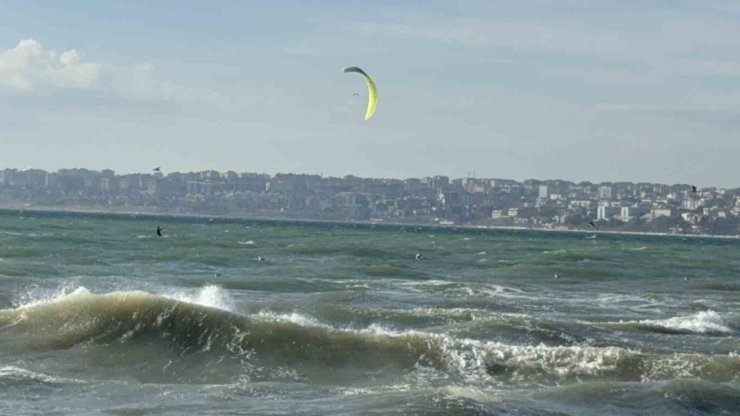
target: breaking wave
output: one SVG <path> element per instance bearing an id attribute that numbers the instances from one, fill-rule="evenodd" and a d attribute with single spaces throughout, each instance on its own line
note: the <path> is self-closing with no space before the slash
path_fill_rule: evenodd
<path id="1" fill-rule="evenodd" d="M 25 384 L 39 384 L 48 385 L 71 384 L 77 384 L 84 382 L 81 380 L 59 377 L 52 376 L 44 373 L 36 372 L 13 366 L 0 367 L 0 386 L 11 386 Z"/>
<path id="2" fill-rule="evenodd" d="M 708 310 L 689 315 L 673 317 L 666 319 L 645 320 L 620 322 L 614 324 L 617 326 L 630 329 L 652 331 L 667 333 L 721 334 L 730 334 L 732 330 L 728 325 L 724 318 L 718 313 L 712 310 Z"/>
<path id="3" fill-rule="evenodd" d="M 423 368 L 451 377 L 471 382 L 498 383 L 556 383 L 567 380 L 600 379 L 635 381 L 695 378 L 719 382 L 736 381 L 740 372 L 740 357 L 734 355 L 676 354 L 650 354 L 618 347 L 523 345 L 459 338 L 450 335 L 409 330 L 398 331 L 375 324 L 360 328 L 336 328 L 301 314 L 276 314 L 264 311 L 253 315 L 233 313 L 216 286 L 201 289 L 197 296 L 159 296 L 141 291 L 126 291 L 95 294 L 81 287 L 68 294 L 46 301 L 0 311 L 0 342 L 12 348 L 37 350 L 74 348 L 78 346 L 115 349 L 129 367 L 144 359 L 141 354 L 128 352 L 158 346 L 172 355 L 163 357 L 151 356 L 160 371 L 181 371 L 171 362 L 181 360 L 183 369 L 196 366 L 241 377 L 274 377 L 287 374 L 296 377 L 337 379 L 343 371 L 357 376 L 358 371 L 370 374 L 403 374 Z M 695 331 L 726 331 L 715 315 L 708 311 L 687 319 L 640 322 L 636 325 L 685 328 Z M 213 369 L 217 365 L 223 365 L 224 371 Z"/>

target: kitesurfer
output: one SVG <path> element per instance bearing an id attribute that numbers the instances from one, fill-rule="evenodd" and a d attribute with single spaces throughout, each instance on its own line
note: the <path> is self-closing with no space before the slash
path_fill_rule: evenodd
<path id="1" fill-rule="evenodd" d="M 347 67 L 342 70 L 346 73 L 353 72 L 361 74 L 364 78 L 368 88 L 369 97 L 368 98 L 368 103 L 365 118 L 366 121 L 370 119 L 374 114 L 377 106 L 377 102 L 378 96 L 377 89 L 373 81 L 368 74 L 361 69 L 357 67 L 351 66 L 353 67 Z"/>

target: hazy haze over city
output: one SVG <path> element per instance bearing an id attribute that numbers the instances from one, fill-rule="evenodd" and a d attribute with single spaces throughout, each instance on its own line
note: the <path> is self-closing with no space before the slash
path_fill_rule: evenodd
<path id="1" fill-rule="evenodd" d="M 74 166 L 122 172 L 147 171 L 160 164 L 167 171 L 225 170 L 405 178 L 441 174 L 459 177 L 474 171 L 477 176 L 605 181 L 643 181 L 736 187 L 740 139 L 740 3 L 727 1 L 584 2 L 580 1 L 478 2 L 398 2 L 310 1 L 271 4 L 252 2 L 119 2 L 97 1 L 36 5 L 10 0 L 0 6 L 0 168 L 29 166 L 50 170 Z M 347 65 L 358 65 L 374 76 L 381 96 L 375 119 L 363 122 L 366 91 L 360 77 L 340 72 Z"/>

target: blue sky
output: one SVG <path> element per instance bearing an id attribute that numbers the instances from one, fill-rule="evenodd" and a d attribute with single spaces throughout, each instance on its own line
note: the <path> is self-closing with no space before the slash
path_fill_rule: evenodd
<path id="1" fill-rule="evenodd" d="M 55 169 L 63 167 L 112 168 L 119 172 L 145 171 L 160 164 L 168 172 L 210 169 L 267 172 L 296 172 L 402 178 L 441 174 L 459 177 L 474 171 L 478 177 L 537 178 L 602 181 L 649 181 L 737 187 L 740 156 L 740 3 L 729 1 L 561 1 L 364 2 L 354 1 L 248 2 L 156 2 L 84 1 L 50 4 L 4 1 L 0 8 L 0 167 L 33 167 Z M 363 122 L 366 92 L 360 76 L 341 73 L 342 66 L 361 66 L 376 80 L 381 98 L 375 118 Z"/>

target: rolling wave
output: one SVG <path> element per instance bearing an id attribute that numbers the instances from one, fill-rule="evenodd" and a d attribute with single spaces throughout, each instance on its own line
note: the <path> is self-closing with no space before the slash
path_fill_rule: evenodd
<path id="1" fill-rule="evenodd" d="M 363 328 L 336 328 L 301 314 L 274 314 L 267 312 L 250 315 L 236 314 L 220 301 L 218 287 L 207 287 L 197 296 L 173 298 L 137 291 L 114 292 L 95 294 L 81 287 L 71 293 L 46 301 L 0 311 L 0 344 L 26 350 L 67 349 L 82 345 L 92 348 L 112 348 L 124 351 L 123 356 L 129 362 L 142 359 L 131 351 L 160 344 L 175 355 L 161 358 L 163 363 L 171 362 L 174 357 L 208 362 L 222 362 L 225 356 L 239 359 L 245 370 L 257 368 L 289 369 L 309 377 L 334 377 L 340 371 L 401 374 L 421 368 L 427 368 L 471 382 L 518 383 L 556 383 L 567 380 L 604 379 L 635 381 L 695 378 L 718 382 L 736 381 L 740 372 L 740 357 L 733 355 L 713 355 L 684 353 L 650 354 L 618 347 L 571 346 L 518 345 L 454 337 L 450 335 L 409 330 L 397 331 L 374 324 Z M 711 313 L 700 314 L 684 323 L 675 323 L 679 327 L 725 330 Z M 672 321 L 664 320 L 636 325 L 670 326 Z M 700 320 L 706 327 L 695 327 Z"/>
<path id="2" fill-rule="evenodd" d="M 688 333 L 697 334 L 720 335 L 732 333 L 732 330 L 728 325 L 724 318 L 718 313 L 712 310 L 708 310 L 685 316 L 679 316 L 663 319 L 628 321 L 613 323 L 616 326 L 629 329 L 667 333 Z"/>

